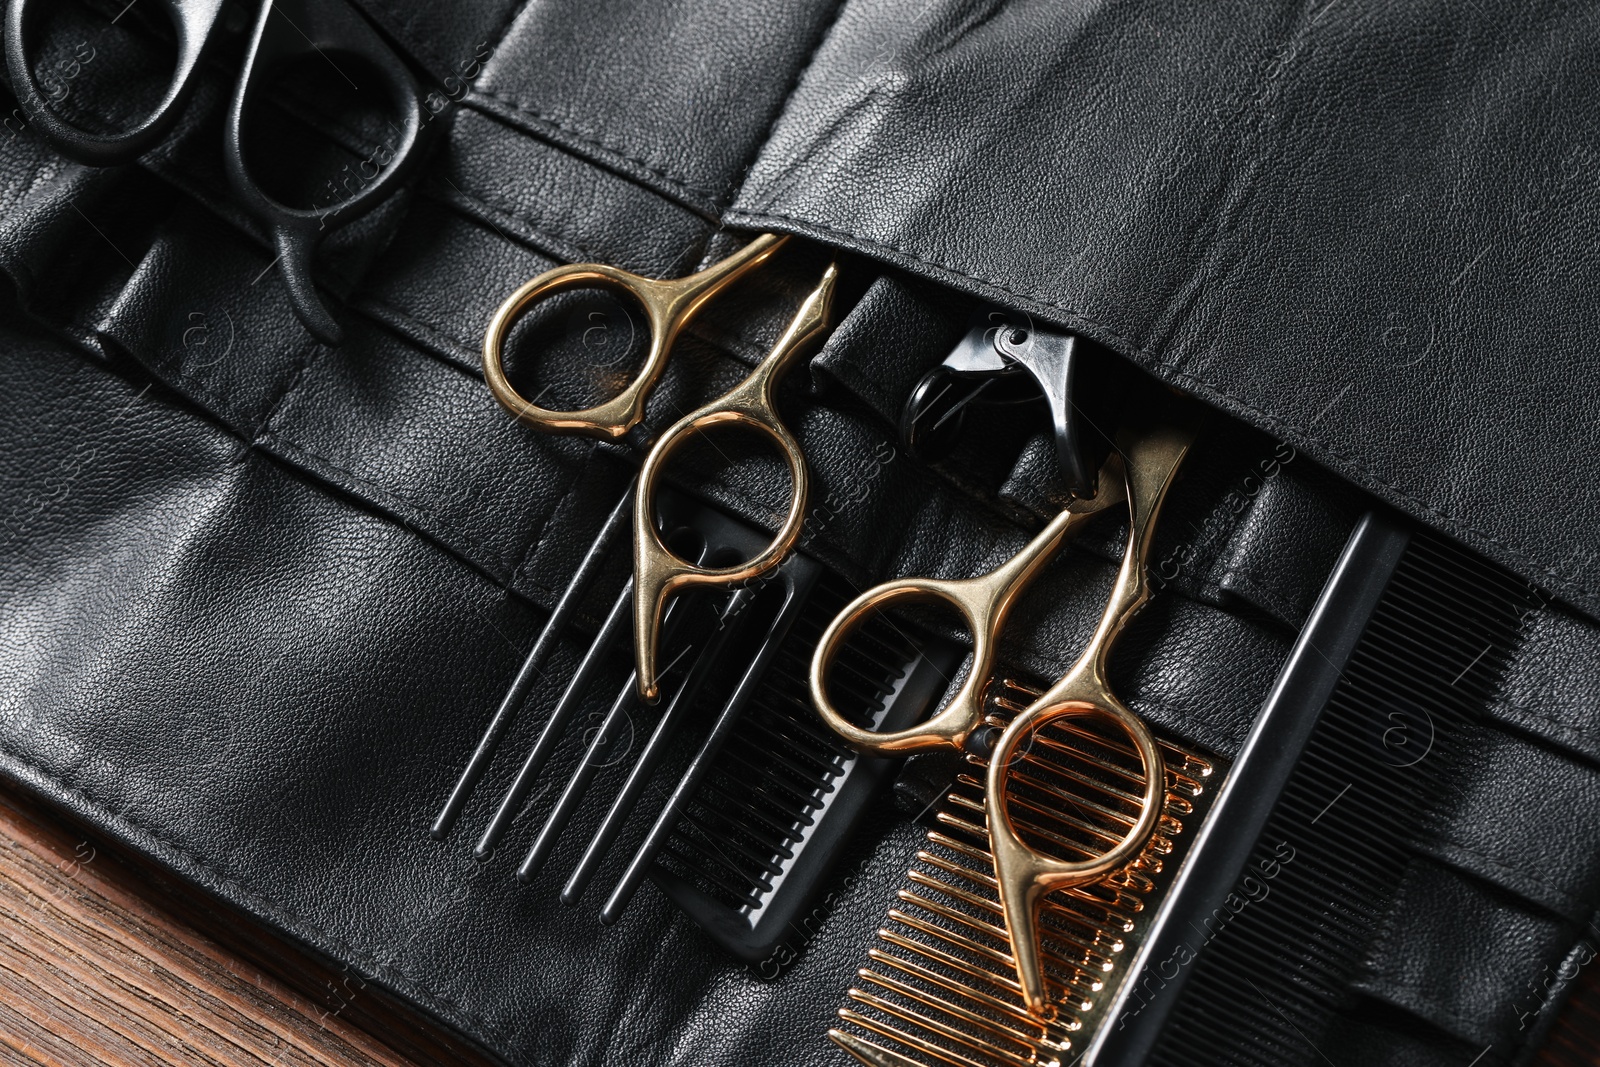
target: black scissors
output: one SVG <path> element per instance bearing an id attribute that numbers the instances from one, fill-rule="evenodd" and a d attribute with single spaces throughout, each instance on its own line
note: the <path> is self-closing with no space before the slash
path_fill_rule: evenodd
<path id="1" fill-rule="evenodd" d="M 229 111 L 225 139 L 225 160 L 230 186 L 249 211 L 269 231 L 295 314 L 316 339 L 337 345 L 343 333 L 317 293 L 311 275 L 312 256 L 326 232 L 360 218 L 403 184 L 420 159 L 419 143 L 424 124 L 421 91 L 411 71 L 348 0 L 260 0 Z M 381 168 L 336 202 L 307 208 L 289 207 L 268 194 L 249 173 L 244 154 L 246 105 L 292 62 L 315 52 L 330 60 L 341 55 L 359 59 L 351 68 L 377 77 L 398 108 L 397 143 L 388 147 Z M 200 68 L 216 41 L 232 31 L 225 0 L 155 0 L 165 9 L 175 32 L 178 57 L 174 74 L 162 101 L 133 127 L 102 134 L 74 126 L 55 109 L 63 96 L 41 85 L 29 54 L 27 34 L 39 5 L 35 0 L 8 0 L 5 21 L 5 58 L 11 84 L 26 121 L 64 156 L 91 166 L 112 166 L 132 162 L 159 143 L 175 126 L 195 88 Z"/>

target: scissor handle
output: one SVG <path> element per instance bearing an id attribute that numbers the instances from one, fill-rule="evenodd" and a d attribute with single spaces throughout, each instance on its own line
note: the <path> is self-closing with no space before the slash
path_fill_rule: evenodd
<path id="1" fill-rule="evenodd" d="M 584 263 L 558 267 L 539 275 L 514 291 L 493 315 L 484 337 L 483 362 L 485 378 L 496 399 L 517 418 L 540 431 L 579 434 L 606 440 L 619 440 L 642 420 L 649 393 L 665 369 L 666 357 L 679 333 L 717 293 L 766 261 L 789 239 L 785 236 L 763 234 L 730 256 L 697 273 L 681 279 L 653 280 L 606 264 Z M 513 326 L 534 305 L 562 291 L 599 287 L 632 297 L 645 314 L 649 329 L 649 348 L 639 374 L 614 398 L 580 411 L 561 411 L 543 408 L 522 396 L 506 377 L 503 364 L 504 346 Z"/>
<path id="2" fill-rule="evenodd" d="M 1129 529 L 1121 568 L 1095 633 L 1074 665 L 1006 728 L 991 755 L 987 774 L 985 807 L 999 893 L 1019 979 L 1028 1009 L 1044 1017 L 1050 1010 L 1043 983 L 1037 922 L 1038 902 L 1051 890 L 1095 881 L 1131 862 L 1144 849 L 1160 817 L 1164 791 L 1164 768 L 1154 738 L 1141 719 L 1116 698 L 1106 673 L 1112 646 L 1149 597 L 1148 563 L 1159 513 L 1194 436 L 1192 428 L 1174 425 L 1120 433 L 1113 455 L 1124 459 L 1126 496 L 1129 503 Z M 1113 848 L 1088 861 L 1065 861 L 1036 852 L 1020 839 L 1005 801 L 1005 777 L 1022 739 L 1061 716 L 1097 714 L 1109 718 L 1126 732 L 1139 752 L 1146 780 L 1141 812 L 1133 827 Z"/>
<path id="3" fill-rule="evenodd" d="M 214 35 L 225 0 L 162 0 L 174 30 L 177 47 L 177 64 L 165 95 L 155 108 L 134 127 L 108 134 L 88 132 L 62 118 L 38 84 L 24 39 L 35 5 L 32 0 L 8 0 L 5 22 L 5 56 L 11 84 L 24 115 L 58 151 L 77 162 L 102 167 L 132 162 L 156 144 L 174 126 L 195 86 L 195 74 Z"/>
<path id="4" fill-rule="evenodd" d="M 329 232 L 366 214 L 406 182 L 422 160 L 423 108 L 421 91 L 409 68 L 349 0 L 264 0 L 259 9 L 230 108 L 224 146 L 224 158 L 231 189 L 272 236 L 278 264 L 295 314 L 312 335 L 326 344 L 339 344 L 344 333 L 318 294 L 312 275 L 312 261 L 318 245 Z M 351 54 L 363 60 L 358 76 L 375 75 L 396 109 L 395 144 L 383 146 L 389 158 L 368 180 L 364 175 L 354 192 L 334 202 L 310 207 L 290 207 L 273 197 L 250 176 L 245 151 L 250 101 L 258 96 L 285 67 L 308 54 L 320 55 L 344 75 L 337 60 Z M 365 163 L 377 164 L 376 155 Z"/>
<path id="5" fill-rule="evenodd" d="M 1015 965 L 1027 1009 L 1036 1015 L 1048 1018 L 1051 1009 L 1044 985 L 1038 922 L 1040 899 L 1053 890 L 1093 883 L 1133 862 L 1144 850 L 1158 825 L 1164 804 L 1165 766 L 1155 739 L 1143 721 L 1108 692 L 1103 703 L 1052 700 L 1048 692 L 1013 720 L 1002 733 L 988 761 L 985 804 L 990 843 L 1004 921 L 1012 944 Z M 1036 731 L 1059 718 L 1097 714 L 1123 729 L 1139 754 L 1145 780 L 1140 815 L 1112 848 L 1084 860 L 1070 861 L 1037 852 L 1022 841 L 1011 818 L 1005 792 L 1006 777 L 1020 745 Z"/>
<path id="6" fill-rule="evenodd" d="M 688 414 L 666 430 L 647 454 L 635 489 L 635 579 L 633 588 L 638 689 L 643 700 L 653 702 L 658 698 L 657 655 L 661 623 L 667 601 L 675 592 L 695 586 L 727 586 L 749 581 L 777 567 L 798 542 L 804 524 L 810 488 L 808 470 L 800 444 L 780 419 L 775 405 L 775 384 L 809 343 L 827 327 L 837 275 L 836 266 L 829 265 L 816 288 L 805 299 L 782 336 L 749 376 L 724 395 Z M 688 441 L 716 426 L 739 425 L 759 431 L 775 442 L 787 463 L 791 481 L 790 505 L 783 523 L 767 548 L 743 563 L 725 567 L 705 567 L 678 557 L 667 547 L 656 527 L 654 503 L 663 469 L 670 456 Z"/>
<path id="7" fill-rule="evenodd" d="M 1010 560 L 990 573 L 975 578 L 948 580 L 903 577 L 872 588 L 846 605 L 824 630 L 812 660 L 809 683 L 812 701 L 826 725 L 856 750 L 875 756 L 893 756 L 942 747 L 964 748 L 971 733 L 983 722 L 982 695 L 993 668 L 997 641 L 1016 596 L 1083 523 L 1123 498 L 1121 473 L 1114 456 L 1101 475 L 1095 496 L 1077 500 L 1053 518 L 1041 532 Z M 844 643 L 872 614 L 893 603 L 942 601 L 960 613 L 972 637 L 972 662 L 967 675 L 943 709 L 923 723 L 897 731 L 877 732 L 852 724 L 834 706 L 828 694 L 827 677 Z"/>

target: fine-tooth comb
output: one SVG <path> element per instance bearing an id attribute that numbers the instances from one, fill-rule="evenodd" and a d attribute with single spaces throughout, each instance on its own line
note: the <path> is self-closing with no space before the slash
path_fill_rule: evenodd
<path id="1" fill-rule="evenodd" d="M 1418 840 L 1437 811 L 1450 809 L 1467 755 L 1482 746 L 1478 715 L 1492 698 L 1526 613 L 1538 604 L 1528 585 L 1447 542 L 1374 512 L 1359 523 L 1247 739 L 1137 962 L 1140 979 L 1112 1008 L 1118 1018 L 1084 1060 L 1085 1067 L 1171 1067 L 1218 1064 L 1265 1067 L 1361 1058 L 1348 1041 L 1364 1002 L 1351 991 Z M 1226 903 L 1252 875 L 1268 890 L 1237 910 Z"/>
<path id="2" fill-rule="evenodd" d="M 1046 981 L 1056 1015 L 1047 1022 L 1030 1015 L 1023 1001 L 1001 916 L 984 822 L 982 761 L 972 756 L 937 812 L 934 824 L 892 907 L 830 1038 L 868 1067 L 974 1067 L 1060 1064 L 1101 1021 L 1147 928 L 1149 904 L 1168 886 L 1195 824 L 1205 816 L 1218 761 L 1161 737 L 1167 777 L 1163 816 L 1154 836 L 1135 862 L 1091 885 L 1049 895 L 1043 909 Z M 1138 816 L 1142 778 L 1138 757 L 1126 738 L 1092 721 L 1060 720 L 1041 729 L 1014 769 L 1013 815 L 1028 843 L 1068 859 L 1103 849 Z M 1006 679 L 990 688 L 986 724 L 1000 729 L 1038 696 L 1038 690 Z"/>
<path id="3" fill-rule="evenodd" d="M 563 903 L 576 904 L 615 853 L 622 868 L 598 912 L 603 923 L 617 923 L 646 876 L 726 949 L 746 963 L 763 961 L 779 946 L 792 919 L 806 908 L 850 830 L 891 767 L 891 762 L 860 757 L 831 740 L 805 700 L 805 669 L 822 627 L 854 592 L 804 553 L 793 553 L 772 576 L 731 592 L 695 592 L 673 602 L 663 631 L 662 701 L 653 707 L 638 700 L 634 680 L 619 671 L 629 660 L 631 581 L 623 584 L 474 848 L 481 859 L 493 853 L 522 814 L 548 766 L 567 766 L 566 778 L 536 829 L 516 875 L 528 882 L 548 865 L 566 831 L 580 822 L 588 835 L 560 893 Z M 893 725 L 909 725 L 937 701 L 960 658 L 956 645 L 880 626 L 853 651 L 847 699 L 855 715 Z M 436 839 L 448 837 L 558 644 L 571 636 L 578 607 L 597 583 L 630 518 L 631 485 L 596 538 L 562 594 L 432 828 Z M 657 504 L 674 551 L 712 565 L 747 557 L 766 544 L 766 535 L 707 505 L 664 489 Z M 593 786 L 610 792 L 585 802 Z"/>

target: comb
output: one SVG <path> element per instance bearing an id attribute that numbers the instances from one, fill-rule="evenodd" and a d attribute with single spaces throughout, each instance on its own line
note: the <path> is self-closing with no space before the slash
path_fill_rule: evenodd
<path id="1" fill-rule="evenodd" d="M 1230 773 L 1135 963 L 1135 977 L 1110 1006 L 1118 1025 L 1103 1027 L 1082 1062 L 1102 1067 L 1222 1063 L 1266 1067 L 1319 1060 L 1320 1035 L 1337 1033 L 1356 1000 L 1346 991 L 1407 863 L 1410 841 L 1452 794 L 1451 780 L 1476 735 L 1475 712 L 1490 696 L 1515 644 L 1522 615 L 1534 604 L 1530 587 L 1459 548 L 1379 514 L 1368 514 L 1357 526 Z M 1268 881 L 1271 889 L 1237 908 L 1237 886 Z"/>
<path id="2" fill-rule="evenodd" d="M 891 768 L 891 761 L 860 757 L 831 739 L 805 704 L 805 668 L 826 621 L 855 594 L 805 553 L 796 552 L 769 577 L 737 590 L 692 592 L 673 601 L 662 631 L 662 700 L 654 708 L 639 701 L 629 674 L 631 579 L 618 591 L 474 848 L 486 860 L 507 838 L 552 766 L 566 768 L 553 801 L 539 820 L 516 876 L 530 882 L 553 862 L 568 831 L 588 833 L 559 893 L 564 904 L 576 905 L 607 866 L 621 869 L 599 909 L 601 923 L 617 923 L 647 877 L 726 950 L 747 963 L 771 956 L 824 880 L 839 849 Z M 432 827 L 436 840 L 449 837 L 558 644 L 575 635 L 578 607 L 589 598 L 630 523 L 631 484 L 605 522 L 547 620 Z M 955 643 L 880 623 L 852 652 L 847 700 L 853 714 L 892 729 L 912 723 L 937 701 L 961 656 Z M 765 547 L 767 535 L 698 500 L 664 489 L 657 502 L 668 541 L 681 556 L 717 567 L 746 558 Z M 635 730 L 646 738 L 635 754 Z"/>
<path id="3" fill-rule="evenodd" d="M 1101 1024 L 1130 957 L 1143 938 L 1151 905 L 1166 889 L 1196 822 L 1204 817 L 1219 762 L 1169 739 L 1160 738 L 1168 778 L 1163 817 L 1149 845 L 1133 863 L 1097 883 L 1047 896 L 1041 920 L 1045 948 L 1046 982 L 1056 1012 L 1046 1023 L 1027 1013 L 1001 918 L 984 821 L 983 761 L 971 755 L 942 804 L 881 930 L 829 1037 L 868 1067 L 1040 1067 L 1069 1061 L 1085 1034 Z M 1025 838 L 1034 848 L 1075 859 L 1120 837 L 1137 816 L 1142 778 L 1140 760 L 1125 738 L 1092 722 L 1062 720 L 1041 729 L 1013 774 L 1012 812 Z M 990 688 L 985 724 L 999 729 L 1038 696 L 1038 688 L 1004 679 Z"/>

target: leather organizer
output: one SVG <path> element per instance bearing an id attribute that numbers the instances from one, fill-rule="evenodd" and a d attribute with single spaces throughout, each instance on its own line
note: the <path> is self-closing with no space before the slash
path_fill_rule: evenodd
<path id="1" fill-rule="evenodd" d="M 1383 508 L 1487 558 L 1537 591 L 1491 704 L 1466 798 L 1421 835 L 1351 989 L 1358 1020 L 1310 1042 L 1349 1064 L 1507 1064 L 1531 1054 L 1560 997 L 1528 1010 L 1528 989 L 1587 939 L 1600 894 L 1600 702 L 1594 403 L 1583 363 L 1600 333 L 1595 302 L 1595 12 L 1543 6 L 1415 13 L 1372 0 L 1294 5 L 843 3 L 365 3 L 360 5 L 434 79 L 454 78 L 485 43 L 491 53 L 439 117 L 438 144 L 415 187 L 332 241 L 318 262 L 348 336 L 337 349 L 314 342 L 291 316 L 266 243 L 228 197 L 216 148 L 231 72 L 210 71 L 175 137 L 134 166 L 100 171 L 67 161 L 27 133 L 0 140 L 1 352 L 9 413 L 0 430 L 0 772 L 113 840 L 405 1002 L 464 1044 L 511 1064 L 839 1064 L 826 1034 L 924 832 L 884 800 L 843 852 L 819 913 L 776 976 L 735 963 L 650 887 L 613 928 L 560 903 L 555 872 L 520 886 L 510 874 L 525 838 L 480 865 L 466 840 L 431 841 L 427 826 L 622 484 L 617 452 L 589 441 L 535 435 L 508 418 L 483 385 L 477 352 L 488 316 L 515 285 L 561 261 L 599 259 L 648 275 L 682 275 L 764 229 L 807 239 L 704 316 L 650 404 L 652 427 L 733 383 L 772 341 L 827 250 L 844 254 L 857 299 L 782 398 L 824 498 L 840 504 L 802 548 L 856 587 L 903 574 L 964 576 L 1007 559 L 1051 509 L 1039 473 L 1043 437 L 979 435 L 937 467 L 900 453 L 895 425 L 912 383 L 946 354 L 981 300 L 1079 334 L 1215 409 L 1163 522 L 1157 559 L 1182 561 L 1115 663 L 1120 693 L 1165 734 L 1225 760 L 1234 757 L 1360 515 Z M 1085 639 L 1121 549 L 1116 523 L 1092 529 L 1022 603 L 1008 666 L 1050 677 Z M 785 501 L 759 460 L 684 486 L 759 528 Z M 464 816 L 481 822 L 515 769 L 502 758 Z M 509 746 L 522 747 L 556 692 L 537 688 Z M 160 34 L 137 22 L 116 43 L 137 58 Z M 572 672 L 577 643 L 557 650 L 552 676 Z M 862 493 L 862 456 L 889 455 Z M 329 118 L 322 136 L 359 139 Z"/>

